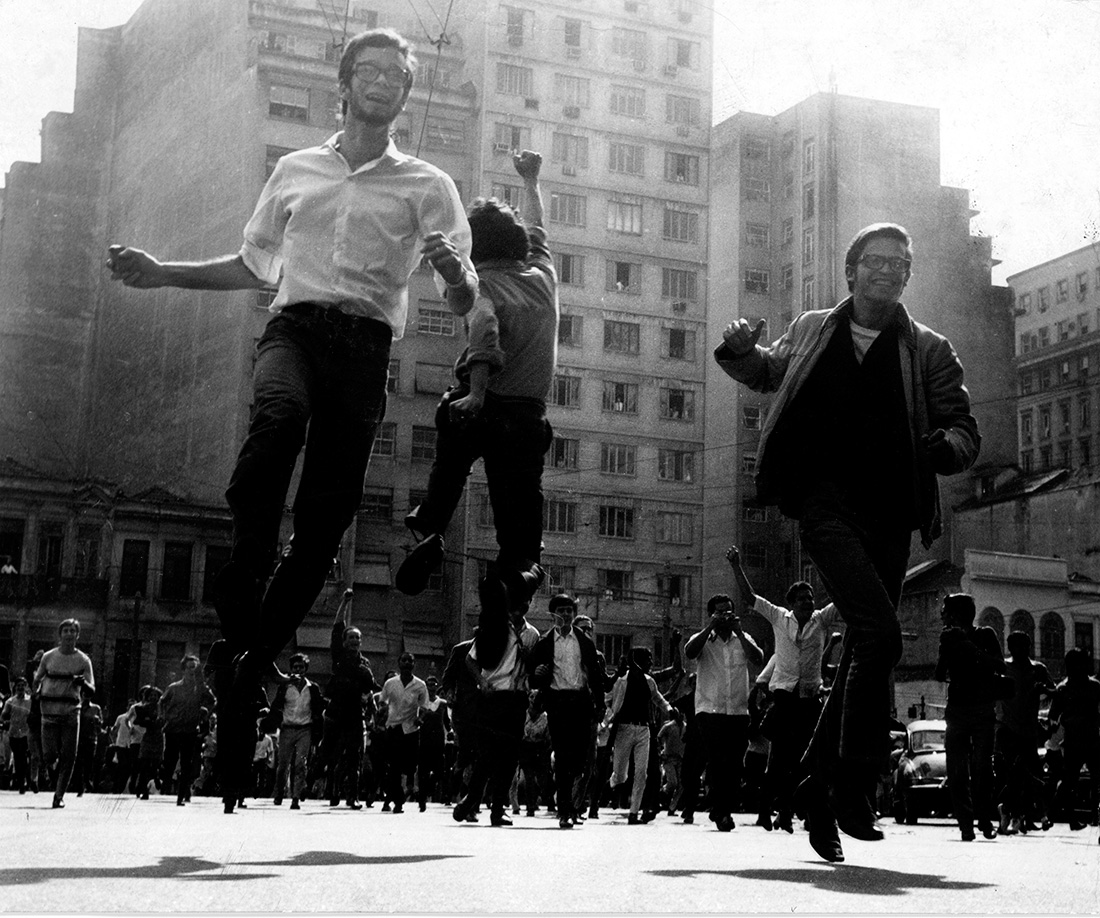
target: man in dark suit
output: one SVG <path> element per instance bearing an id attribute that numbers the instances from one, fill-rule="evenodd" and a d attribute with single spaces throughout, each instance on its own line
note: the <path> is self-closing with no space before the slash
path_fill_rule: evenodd
<path id="1" fill-rule="evenodd" d="M 550 616 L 561 620 L 534 645 L 528 664 L 531 687 L 545 690 L 545 704 L 548 715 L 550 738 L 555 760 L 554 773 L 559 823 L 560 828 L 571 828 L 581 820 L 573 804 L 572 786 L 583 768 L 597 701 L 602 705 L 605 677 L 599 664 L 594 643 L 580 630 L 572 626 L 577 604 L 568 594 L 558 594 L 550 599 L 549 608 Z"/>

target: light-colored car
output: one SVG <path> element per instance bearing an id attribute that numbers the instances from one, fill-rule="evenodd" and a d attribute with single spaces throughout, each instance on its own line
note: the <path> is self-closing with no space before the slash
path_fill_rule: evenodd
<path id="1" fill-rule="evenodd" d="M 899 758 L 895 773 L 893 792 L 893 814 L 898 823 L 915 825 L 919 817 L 933 815 L 944 817 L 950 815 L 951 804 L 947 783 L 945 740 L 946 723 L 942 720 L 916 720 L 907 725 L 906 745 Z"/>

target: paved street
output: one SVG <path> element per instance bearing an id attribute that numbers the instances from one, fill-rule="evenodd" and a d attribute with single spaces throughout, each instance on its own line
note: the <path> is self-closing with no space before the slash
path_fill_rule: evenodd
<path id="1" fill-rule="evenodd" d="M 254 801 L 246 811 L 226 817 L 217 799 L 201 798 L 181 809 L 167 796 L 141 802 L 124 795 L 69 796 L 65 810 L 50 810 L 50 794 L 23 795 L 0 792 L 0 912 L 506 912 L 962 913 L 1095 913 L 1100 903 L 1100 848 L 1095 827 L 1076 833 L 1059 824 L 1048 833 L 963 844 L 954 828 L 943 820 L 908 828 L 885 821 L 887 840 L 876 844 L 844 839 L 847 863 L 832 867 L 813 855 L 803 831 L 766 833 L 743 814 L 734 833 L 720 835 L 704 818 L 693 827 L 663 816 L 650 825 L 627 826 L 624 814 L 612 810 L 574 830 L 564 832 L 550 816 L 516 817 L 513 828 L 495 828 L 455 823 L 441 804 L 395 816 L 375 808 L 356 812 L 307 801 L 299 812 Z"/>

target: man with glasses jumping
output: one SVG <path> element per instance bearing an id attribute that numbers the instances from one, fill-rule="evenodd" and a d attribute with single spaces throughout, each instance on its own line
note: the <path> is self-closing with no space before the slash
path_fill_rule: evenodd
<path id="1" fill-rule="evenodd" d="M 408 41 L 390 29 L 373 29 L 348 40 L 339 65 L 338 87 L 343 113 L 343 128 L 322 144 L 280 158 L 245 229 L 240 252 L 200 262 L 162 262 L 137 248 L 110 246 L 107 262 L 114 278 L 133 288 L 177 287 L 221 290 L 278 287 L 271 318 L 257 348 L 251 423 L 225 494 L 234 520 L 231 559 L 215 580 L 215 605 L 226 641 L 237 658 L 235 693 L 259 679 L 294 634 L 324 584 L 344 532 L 358 509 L 373 439 L 385 412 L 387 374 L 392 340 L 402 336 L 408 312 L 408 279 L 425 257 L 441 277 L 450 307 L 461 316 L 470 310 L 478 281 L 470 259 L 471 233 L 454 181 L 437 167 L 398 151 L 391 137 L 393 124 L 405 107 L 413 85 L 416 60 Z M 306 452 L 294 506 L 294 534 L 273 573 L 286 494 L 302 446 Z"/>
<path id="2" fill-rule="evenodd" d="M 865 841 L 882 839 L 869 798 L 888 743 L 890 673 L 902 654 L 902 640 L 897 611 L 914 529 L 926 548 L 942 533 L 937 477 L 966 471 L 976 460 L 980 439 L 958 357 L 947 339 L 913 320 L 899 300 L 910 277 L 913 249 L 910 235 L 898 224 L 876 223 L 858 232 L 846 252 L 845 273 L 850 295 L 832 310 L 804 312 L 770 347 L 758 344 L 765 323 L 753 327 L 743 318 L 729 324 L 714 357 L 727 374 L 755 391 L 775 394 L 760 437 L 756 478 L 758 499 L 799 521 L 800 538 L 847 627 L 843 651 L 834 686 L 803 762 L 811 775 L 799 789 L 808 817 L 811 845 L 826 861 L 844 860 L 837 829 Z"/>

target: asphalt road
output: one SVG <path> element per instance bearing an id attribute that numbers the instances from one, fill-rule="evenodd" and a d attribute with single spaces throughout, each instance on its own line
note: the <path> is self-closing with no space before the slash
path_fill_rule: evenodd
<path id="1" fill-rule="evenodd" d="M 49 796 L 0 792 L 0 912 L 21 914 L 68 913 L 382 912 L 387 913 L 637 913 L 1088 914 L 1100 911 L 1100 848 L 1096 826 L 1078 833 L 1061 824 L 1044 833 L 963 844 L 951 823 L 934 820 L 911 827 L 884 822 L 887 839 L 874 844 L 845 839 L 846 863 L 830 866 L 811 852 L 805 831 L 767 833 L 743 813 L 733 833 L 718 833 L 704 816 L 693 826 L 663 815 L 648 825 L 628 826 L 623 812 L 612 810 L 574 830 L 561 830 L 549 815 L 517 816 L 512 828 L 492 828 L 483 812 L 479 825 L 454 823 L 448 807 L 430 803 L 427 812 L 382 813 L 377 806 L 357 812 L 308 800 L 298 812 L 254 800 L 245 811 L 225 816 L 218 800 L 203 797 L 180 809 L 169 795 L 145 801 L 114 795 L 69 796 L 64 810 L 51 810 Z"/>

